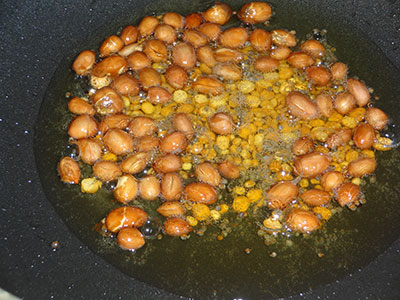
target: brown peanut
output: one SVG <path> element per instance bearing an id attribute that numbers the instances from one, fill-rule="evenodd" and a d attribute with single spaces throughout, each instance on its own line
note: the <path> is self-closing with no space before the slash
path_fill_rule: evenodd
<path id="1" fill-rule="evenodd" d="M 63 157 L 58 164 L 58 172 L 62 181 L 66 183 L 77 184 L 79 183 L 81 175 L 81 171 L 79 166 L 77 162 L 71 158 L 69 157 Z"/>

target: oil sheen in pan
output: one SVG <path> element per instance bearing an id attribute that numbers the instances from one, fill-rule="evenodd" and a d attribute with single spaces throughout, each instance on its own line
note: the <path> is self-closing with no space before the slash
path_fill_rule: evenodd
<path id="1" fill-rule="evenodd" d="M 322 229 L 305 238 L 293 236 L 290 241 L 281 237 L 276 244 L 266 246 L 258 236 L 254 223 L 244 218 L 227 238 L 219 242 L 211 236 L 213 228 L 209 228 L 205 237 L 192 236 L 188 241 L 182 241 L 178 238 L 165 237 L 161 240 L 153 239 L 135 254 L 122 250 L 114 243 L 109 243 L 99 234 L 93 230 L 94 225 L 106 215 L 116 205 L 112 200 L 112 194 L 103 190 L 94 195 L 80 194 L 80 187 L 62 184 L 57 176 L 56 167 L 59 158 L 66 153 L 65 147 L 68 139 L 66 128 L 70 120 L 65 92 L 79 90 L 70 67 L 73 58 L 82 48 L 73 51 L 62 61 L 49 86 L 35 128 L 35 151 L 37 164 L 45 194 L 69 228 L 91 249 L 123 272 L 135 278 L 180 295 L 198 298 L 260 298 L 265 299 L 283 297 L 313 288 L 338 279 L 360 267 L 365 265 L 390 245 L 399 235 L 400 222 L 397 207 L 400 191 L 399 184 L 391 182 L 397 176 L 400 153 L 396 150 L 378 153 L 377 181 L 364 190 L 368 202 L 354 213 L 347 210 L 335 216 L 324 225 Z M 328 42 L 338 48 L 337 57 L 350 65 L 350 70 L 375 88 L 375 92 L 382 100 L 380 107 L 389 113 L 398 109 L 393 88 L 399 80 L 399 74 L 372 43 L 346 28 L 334 31 L 334 24 L 316 17 L 314 21 L 328 29 Z M 313 28 L 299 25 L 305 23 L 278 10 L 272 22 L 274 27 L 296 28 L 298 37 L 302 37 Z M 105 34 L 98 32 L 93 43 L 87 42 L 87 48 L 97 48 Z M 380 75 L 369 70 L 383 70 Z M 245 248 L 251 248 L 250 254 L 246 254 Z M 399 124 L 400 120 L 394 118 L 393 122 Z"/>

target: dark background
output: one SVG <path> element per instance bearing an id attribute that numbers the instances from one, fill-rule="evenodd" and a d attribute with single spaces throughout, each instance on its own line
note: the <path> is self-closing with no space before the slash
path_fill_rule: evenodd
<path id="1" fill-rule="evenodd" d="M 1 206 L 0 217 L 1 242 L 0 265 L 0 287 L 26 299 L 177 299 L 178 297 L 144 284 L 126 276 L 94 254 L 73 235 L 58 217 L 53 208 L 44 196 L 36 169 L 33 152 L 33 127 L 47 86 L 54 72 L 66 53 L 78 46 L 79 42 L 90 38 L 90 33 L 108 23 L 113 23 L 115 16 L 126 14 L 126 7 L 135 8 L 135 1 L 124 1 L 124 5 L 109 1 L 83 1 L 78 4 L 73 1 L 4 1 L 0 1 L 0 52 L 1 56 L 0 77 L 0 168 L 1 172 L 0 191 Z M 388 250 L 367 266 L 336 282 L 313 291 L 290 297 L 294 299 L 398 299 L 400 295 L 400 240 L 397 240 Z M 329 1 L 332 8 L 331 14 L 344 22 L 353 22 L 355 27 L 371 39 L 399 69 L 400 65 L 400 1 Z M 55 240 L 59 241 L 61 247 L 54 252 L 49 244 Z M 152 7 L 157 7 L 156 1 L 151 3 Z M 310 6 L 311 1 L 301 1 Z"/>

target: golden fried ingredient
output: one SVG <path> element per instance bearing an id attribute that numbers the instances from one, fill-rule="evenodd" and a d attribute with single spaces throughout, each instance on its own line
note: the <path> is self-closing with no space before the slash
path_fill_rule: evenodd
<path id="1" fill-rule="evenodd" d="M 118 181 L 117 184 L 113 191 L 114 198 L 118 201 L 122 203 L 126 203 L 131 201 L 135 199 L 138 193 L 139 187 L 138 183 L 136 179 L 136 178 L 129 174 L 118 177 Z"/>
<path id="2" fill-rule="evenodd" d="M 105 182 L 113 181 L 114 180 L 123 174 L 122 173 L 120 167 L 116 164 L 110 161 L 99 161 L 94 164 L 93 169 L 93 174 L 102 181 Z"/>
<path id="3" fill-rule="evenodd" d="M 167 201 L 157 208 L 157 212 L 159 213 L 166 218 L 174 216 L 184 216 L 184 215 L 186 211 L 183 205 L 178 201 Z"/>
<path id="4" fill-rule="evenodd" d="M 284 181 L 276 184 L 270 188 L 267 192 L 267 203 L 269 208 L 276 209 L 284 209 L 292 201 L 296 198 L 299 192 L 299 188 L 293 183 L 288 181 Z"/>
<path id="5" fill-rule="evenodd" d="M 71 158 L 69 157 L 63 157 L 58 164 L 58 172 L 60 176 L 62 181 L 66 183 L 78 184 L 80 180 L 81 174 L 80 168 L 77 162 Z"/>
<path id="6" fill-rule="evenodd" d="M 325 154 L 317 152 L 312 152 L 307 154 L 299 156 L 294 159 L 294 166 L 296 173 L 305 178 L 312 178 L 320 174 L 327 169 L 330 163 L 329 157 Z"/>
<path id="7" fill-rule="evenodd" d="M 160 182 L 158 178 L 156 176 L 152 175 L 148 175 L 140 179 L 139 184 L 139 189 L 140 197 L 146 200 L 154 200 L 158 198 L 160 194 Z"/>
<path id="8" fill-rule="evenodd" d="M 317 189 L 311 189 L 299 195 L 301 196 L 300 197 L 307 205 L 314 206 L 322 206 L 328 204 L 331 198 L 330 194 L 328 192 L 319 190 Z"/>
<path id="9" fill-rule="evenodd" d="M 201 203 L 209 205 L 214 203 L 217 199 L 217 194 L 215 188 L 213 188 L 210 184 L 199 182 L 195 182 L 197 183 L 192 183 L 187 185 L 184 189 L 184 191 L 188 199 L 196 203 Z"/>
<path id="10" fill-rule="evenodd" d="M 70 124 L 68 128 L 68 135 L 76 139 L 80 139 L 92 137 L 96 135 L 98 131 L 98 127 L 96 121 L 91 116 L 86 114 L 82 114 L 73 119 Z"/>
<path id="11" fill-rule="evenodd" d="M 131 250 L 136 250 L 144 246 L 145 242 L 145 240 L 142 234 L 137 228 L 127 227 L 126 228 L 122 228 L 118 233 L 117 237 L 117 241 L 119 245 L 122 249 Z"/>
<path id="12" fill-rule="evenodd" d="M 304 210 L 303 209 L 293 208 L 288 214 L 286 217 L 286 222 L 289 228 L 295 231 L 298 231 L 302 233 L 309 233 L 316 230 L 320 227 L 320 222 L 317 217 L 313 212 Z"/>
<path id="13" fill-rule="evenodd" d="M 163 229 L 166 234 L 172 236 L 181 236 L 189 234 L 193 229 L 185 219 L 178 217 L 169 217 L 164 223 Z"/>
<path id="14" fill-rule="evenodd" d="M 365 157 L 367 158 L 361 158 L 353 161 L 349 163 L 348 168 L 348 174 L 353 177 L 362 177 L 365 175 L 370 174 L 374 172 L 377 166 L 375 158 L 371 158 Z"/>
<path id="15" fill-rule="evenodd" d="M 114 233 L 117 232 L 123 228 L 130 227 L 135 227 L 137 228 L 142 226 L 147 220 L 148 215 L 145 211 L 140 208 L 136 207 L 127 206 L 123 206 L 115 209 L 110 212 L 107 216 L 105 222 L 106 227 L 109 231 Z"/>
<path id="16" fill-rule="evenodd" d="M 260 23 L 266 22 L 270 17 L 272 13 L 272 9 L 271 8 L 267 3 L 259 1 L 260 2 L 256 1 L 257 2 L 251 2 L 243 5 L 239 11 L 237 15 L 240 20 L 245 23 L 251 24 Z"/>
<path id="17" fill-rule="evenodd" d="M 212 164 L 208 162 L 205 162 L 198 165 L 195 170 L 195 174 L 198 180 L 207 183 L 216 187 L 218 187 L 221 182 L 221 177 L 218 171 Z"/>

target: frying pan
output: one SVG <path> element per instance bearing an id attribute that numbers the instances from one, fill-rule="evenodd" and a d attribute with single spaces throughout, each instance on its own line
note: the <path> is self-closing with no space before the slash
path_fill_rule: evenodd
<path id="1" fill-rule="evenodd" d="M 50 2 L 4 2 L 1 14 L 1 48 L 3 53 L 0 79 L 3 99 L 1 109 L 0 122 L 2 178 L 0 188 L 2 192 L 1 228 L 2 232 L 1 287 L 25 299 L 176 299 L 181 297 L 173 293 L 180 290 L 174 275 L 161 280 L 156 276 L 146 284 L 134 278 L 145 280 L 140 273 L 132 274 L 106 255 L 97 251 L 107 262 L 87 248 L 96 250 L 96 243 L 84 236 L 89 231 L 81 226 L 83 214 L 72 214 L 62 207 L 77 200 L 51 179 L 56 177 L 54 161 L 59 158 L 58 141 L 51 138 L 61 122 L 67 121 L 60 118 L 54 123 L 49 122 L 58 118 L 61 96 L 69 84 L 65 74 L 75 54 L 86 47 L 99 44 L 104 37 L 117 31 L 125 25 L 137 22 L 141 16 L 154 12 L 175 11 L 185 14 L 202 8 L 199 3 L 188 1 L 127 1 L 118 4 L 102 1 L 80 3 Z M 396 299 L 400 297 L 399 251 L 399 215 L 395 209 L 400 193 L 397 178 L 399 161 L 396 149 L 383 160 L 378 172 L 378 181 L 385 189 L 367 190 L 367 199 L 371 199 L 360 211 L 348 216 L 348 220 L 354 219 L 363 238 L 354 240 L 354 253 L 342 253 L 337 262 L 346 261 L 346 256 L 351 256 L 349 263 L 338 269 L 315 268 L 315 278 L 295 289 L 288 280 L 275 289 L 276 282 L 271 282 L 271 291 L 261 296 L 253 286 L 243 286 L 246 282 L 245 273 L 236 280 L 243 280 L 243 285 L 231 283 L 242 292 L 230 293 L 230 285 L 222 281 L 226 294 L 218 294 L 213 298 L 271 298 L 288 297 L 292 299 L 346 299 L 371 298 Z M 304 33 L 316 28 L 328 28 L 328 38 L 342 50 L 337 56 L 350 64 L 352 72 L 373 86 L 382 99 L 378 106 L 388 111 L 395 125 L 400 123 L 396 111 L 400 108 L 395 98 L 399 93 L 399 4 L 394 1 L 353 1 L 326 1 L 316 4 L 311 1 L 270 1 L 277 14 L 271 22 L 280 20 L 279 26 L 298 29 Z M 199 294 L 186 288 L 182 294 L 203 299 L 213 297 Z M 185 272 L 190 260 L 171 273 Z M 49 245 L 56 240 L 60 246 L 56 251 Z M 236 10 L 240 5 L 239 1 L 229 1 Z M 208 274 L 201 274 L 197 281 L 205 280 Z M 246 270 L 244 264 L 236 267 Z M 353 256 L 358 253 L 361 259 Z"/>

